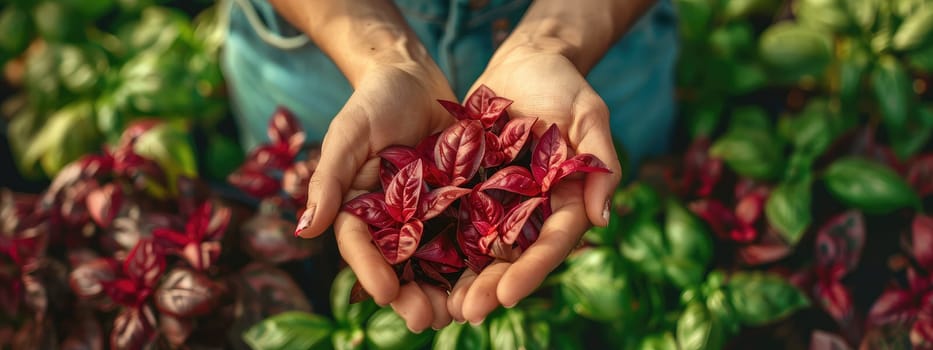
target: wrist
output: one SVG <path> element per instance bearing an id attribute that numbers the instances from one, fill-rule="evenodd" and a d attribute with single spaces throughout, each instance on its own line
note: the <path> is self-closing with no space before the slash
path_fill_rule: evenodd
<path id="1" fill-rule="evenodd" d="M 516 56 L 531 55 L 558 55 L 567 59 L 584 75 L 595 65 L 604 50 L 599 48 L 608 45 L 609 39 L 590 35 L 585 35 L 574 26 L 567 26 L 554 19 L 544 19 L 520 25 L 500 47 L 492 59 L 490 64 L 498 60 L 506 61 Z"/>

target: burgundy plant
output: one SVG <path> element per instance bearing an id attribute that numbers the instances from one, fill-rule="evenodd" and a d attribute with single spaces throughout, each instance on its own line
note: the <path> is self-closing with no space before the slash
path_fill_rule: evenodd
<path id="1" fill-rule="evenodd" d="M 590 154 L 568 155 L 568 148 L 556 125 L 551 125 L 539 139 L 530 134 L 537 118 L 509 118 L 506 110 L 513 101 L 498 96 L 482 85 L 462 105 L 449 101 L 439 101 L 457 121 L 448 128 L 423 140 L 414 147 L 398 145 L 389 147 L 381 152 L 380 178 L 383 191 L 361 195 L 344 204 L 344 210 L 358 217 L 367 224 L 375 244 L 389 263 L 395 265 L 401 281 L 426 281 L 449 289 L 451 280 L 466 267 L 478 272 L 496 258 L 513 260 L 536 239 L 542 223 L 550 213 L 550 190 L 562 179 L 576 172 L 608 172 L 607 166 Z"/>
<path id="2" fill-rule="evenodd" d="M 220 241 L 230 220 L 230 210 L 226 208 L 219 208 L 215 211 L 210 202 L 205 202 L 197 211 L 190 216 L 183 232 L 178 232 L 168 228 L 160 228 L 153 230 L 153 236 L 157 245 L 164 249 L 166 253 L 176 254 L 186 260 L 190 266 L 199 271 L 204 271 L 211 267 L 219 256 L 221 248 Z"/>

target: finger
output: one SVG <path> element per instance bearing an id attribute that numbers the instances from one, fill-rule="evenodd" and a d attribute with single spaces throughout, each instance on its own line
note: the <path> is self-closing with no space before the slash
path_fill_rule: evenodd
<path id="1" fill-rule="evenodd" d="M 504 261 L 496 261 L 485 268 L 475 279 L 466 294 L 464 298 L 462 309 L 464 319 L 468 321 L 472 324 L 478 324 L 482 322 L 488 314 L 497 308 L 500 304 L 497 295 L 497 288 L 503 275 L 512 264 Z"/>
<path id="2" fill-rule="evenodd" d="M 399 282 L 394 271 L 385 260 L 380 252 L 371 242 L 371 235 L 366 224 L 351 214 L 340 214 L 335 223 L 335 234 L 339 250 L 341 255 L 354 272 L 363 287 L 374 299 L 378 305 L 387 305 L 396 298 L 399 292 Z"/>
<path id="3" fill-rule="evenodd" d="M 584 207 L 578 195 L 582 184 L 578 181 L 567 181 L 560 184 L 555 188 L 552 197 L 555 206 L 554 212 L 543 224 L 539 238 L 518 258 L 504 274 L 501 281 L 496 290 L 498 301 L 507 307 L 515 306 L 520 300 L 533 292 L 544 280 L 550 272 L 558 267 L 576 245 L 585 230 L 589 227 L 589 223 L 584 215 Z"/>
<path id="4" fill-rule="evenodd" d="M 445 327 L 450 323 L 452 319 L 447 307 L 447 302 L 448 296 L 446 291 L 434 286 L 426 284 L 421 284 L 421 289 L 429 299 L 433 312 L 433 319 L 431 325 L 432 329 L 439 330 Z"/>
<path id="5" fill-rule="evenodd" d="M 469 288 L 477 276 L 475 272 L 471 269 L 466 269 L 453 287 L 447 301 L 447 305 L 448 311 L 453 319 L 454 320 L 461 323 L 465 321 L 462 310 L 463 301 Z"/>
<path id="6" fill-rule="evenodd" d="M 400 287 L 398 296 L 391 304 L 392 308 L 406 321 L 406 325 L 413 333 L 421 333 L 432 324 L 433 314 L 432 305 L 428 297 L 420 287 L 415 283 L 408 283 Z"/>
<path id="7" fill-rule="evenodd" d="M 367 160 L 369 152 L 369 146 L 366 142 L 369 128 L 367 124 L 356 120 L 365 120 L 365 118 L 355 118 L 352 113 L 361 113 L 346 106 L 332 122 L 322 143 L 320 160 L 309 182 L 307 208 L 299 220 L 297 227 L 296 234 L 306 238 L 316 237 L 325 231 L 331 224 L 339 211 L 344 195 L 349 188 L 360 169 Z"/>
<path id="8" fill-rule="evenodd" d="M 609 214 L 609 202 L 611 197 L 618 185 L 622 175 L 622 171 L 614 145 L 609 125 L 609 113 L 605 104 L 592 89 L 588 89 L 578 97 L 579 103 L 575 103 L 574 112 L 574 122 L 567 134 L 572 144 L 576 144 L 575 153 L 591 153 L 606 164 L 611 173 L 590 173 L 586 175 L 583 191 L 586 214 L 592 224 L 600 226 L 608 226 Z"/>

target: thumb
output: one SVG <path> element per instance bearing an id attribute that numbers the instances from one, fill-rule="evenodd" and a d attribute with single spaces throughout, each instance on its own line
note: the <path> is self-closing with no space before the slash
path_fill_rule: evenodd
<path id="1" fill-rule="evenodd" d="M 598 226 L 608 226 L 609 214 L 609 200 L 620 182 L 622 169 L 612 139 L 609 122 L 609 111 L 602 99 L 591 89 L 588 89 L 578 97 L 573 110 L 574 122 L 568 133 L 569 138 L 575 141 L 577 153 L 591 153 L 606 164 L 611 173 L 590 173 L 586 175 L 584 186 L 584 206 L 588 217 L 591 223 Z"/>
<path id="2" fill-rule="evenodd" d="M 365 122 L 366 118 L 357 118 L 346 112 L 346 107 L 331 123 L 322 143 L 320 160 L 309 181 L 307 203 L 305 211 L 299 219 L 295 235 L 307 238 L 312 238 L 321 234 L 329 228 L 339 211 L 344 198 L 360 169 L 366 161 L 369 153 L 370 145 L 368 141 L 369 127 Z"/>

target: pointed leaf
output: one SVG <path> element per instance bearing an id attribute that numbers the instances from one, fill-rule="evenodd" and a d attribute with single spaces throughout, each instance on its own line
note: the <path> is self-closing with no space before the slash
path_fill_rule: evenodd
<path id="1" fill-rule="evenodd" d="M 389 214 L 385 202 L 385 194 L 380 192 L 372 192 L 363 194 L 347 202 L 344 206 L 343 210 L 348 212 L 358 217 L 363 221 L 372 226 L 382 228 L 391 226 L 395 223 L 395 219 Z"/>
<path id="2" fill-rule="evenodd" d="M 513 244 L 516 240 L 524 225 L 535 209 L 544 202 L 545 198 L 541 197 L 533 197 L 523 202 L 509 211 L 502 219 L 499 230 L 501 236 L 504 243 L 509 244 Z"/>
<path id="3" fill-rule="evenodd" d="M 929 249 L 933 246 L 933 217 L 918 213 L 915 217 L 912 224 L 912 239 L 911 243 L 912 251 L 914 257 L 920 266 L 929 271 L 933 271 L 933 249 Z"/>
<path id="4" fill-rule="evenodd" d="M 107 258 L 97 258 L 80 265 L 69 273 L 69 283 L 72 291 L 80 298 L 94 298 L 104 292 L 104 283 L 114 281 L 119 273 L 120 266 L 115 260 Z"/>
<path id="5" fill-rule="evenodd" d="M 155 340 L 158 333 L 156 327 L 156 319 L 151 309 L 147 305 L 139 308 L 126 308 L 117 316 L 113 323 L 113 329 L 110 339 L 110 347 L 113 349 L 141 349 L 145 348 Z"/>
<path id="6" fill-rule="evenodd" d="M 513 101 L 501 97 L 497 97 L 493 91 L 484 85 L 481 85 L 466 101 L 464 105 L 467 113 L 471 119 L 480 120 L 486 129 L 494 125 L 512 102 Z"/>
<path id="7" fill-rule="evenodd" d="M 600 160 L 593 155 L 589 154 L 579 154 L 560 163 L 557 170 L 557 173 L 553 181 L 557 181 L 576 172 L 582 172 L 589 173 L 594 172 L 607 173 L 611 173 L 607 166 Z M 553 183 L 549 183 L 547 187 L 542 184 L 542 190 L 546 192 Z"/>
<path id="8" fill-rule="evenodd" d="M 104 228 L 108 228 L 122 207 L 123 201 L 123 193 L 122 188 L 112 183 L 110 183 L 93 190 L 88 195 L 86 204 L 91 218 L 100 226 Z"/>
<path id="9" fill-rule="evenodd" d="M 241 168 L 228 176 L 228 182 L 240 190 L 251 196 L 258 198 L 263 198 L 271 196 L 277 193 L 280 189 L 281 184 L 278 180 L 262 171 Z"/>
<path id="10" fill-rule="evenodd" d="M 124 273 L 141 285 L 150 288 L 155 287 L 165 267 L 165 260 L 163 256 L 157 252 L 157 248 L 151 239 L 143 239 L 138 242 L 128 255 L 124 264 Z"/>
<path id="11" fill-rule="evenodd" d="M 455 201 L 461 197 L 471 192 L 471 190 L 454 186 L 444 186 L 424 194 L 421 199 L 419 220 L 426 221 L 435 217 L 444 211 Z"/>
<path id="12" fill-rule="evenodd" d="M 485 149 L 481 166 L 485 168 L 492 168 L 497 167 L 505 162 L 506 162 L 505 157 L 500 148 L 499 140 L 495 134 L 487 131 L 485 134 Z"/>
<path id="13" fill-rule="evenodd" d="M 869 312 L 867 319 L 869 324 L 874 325 L 880 325 L 909 322 L 917 314 L 917 306 L 913 296 L 910 292 L 894 288 L 890 288 L 881 294 L 875 302 Z"/>
<path id="14" fill-rule="evenodd" d="M 456 249 L 456 247 L 448 234 L 439 234 L 433 239 L 421 247 L 414 255 L 414 257 L 424 261 L 434 262 L 452 267 L 462 268 L 466 265 Z"/>
<path id="15" fill-rule="evenodd" d="M 181 250 L 188 244 L 192 242 L 187 235 L 165 228 L 157 228 L 152 230 L 153 240 L 157 246 L 161 249 L 163 253 L 173 253 Z"/>
<path id="16" fill-rule="evenodd" d="M 460 248 L 466 257 L 466 265 L 472 270 L 477 273 L 483 270 L 487 265 L 493 261 L 493 258 L 487 255 L 487 249 L 485 244 L 481 242 L 482 236 L 473 225 L 463 222 L 457 232 L 457 242 Z"/>
<path id="17" fill-rule="evenodd" d="M 483 192 L 477 191 L 473 191 L 465 198 L 468 210 L 470 220 L 481 235 L 486 236 L 494 233 L 497 224 L 499 223 L 504 211 L 501 205 Z"/>
<path id="18" fill-rule="evenodd" d="M 242 334 L 242 338 L 250 348 L 258 350 L 287 349 L 297 349 L 318 350 L 329 349 L 331 345 L 330 337 L 334 330 L 334 325 L 326 318 L 318 315 L 297 311 L 289 311 L 268 318 L 256 324 Z"/>
<path id="19" fill-rule="evenodd" d="M 535 123 L 537 122 L 537 118 L 515 118 L 506 123 L 498 137 L 499 150 L 504 157 L 503 163 L 511 163 L 523 148 L 527 141 Z"/>
<path id="20" fill-rule="evenodd" d="M 380 249 L 385 259 L 391 264 L 397 264 L 406 261 L 417 249 L 423 230 L 423 224 L 417 220 L 406 223 L 401 229 L 391 228 L 386 228 L 379 231 L 373 232 L 373 240 Z"/>
<path id="21" fill-rule="evenodd" d="M 895 130 L 900 130 L 906 125 L 909 113 L 912 90 L 911 80 L 908 72 L 898 60 L 892 56 L 884 55 L 878 61 L 871 73 L 871 83 L 882 114 L 884 125 Z"/>
<path id="22" fill-rule="evenodd" d="M 914 160 L 911 164 L 907 174 L 907 181 L 920 197 L 925 197 L 933 193 L 933 155 L 925 155 Z"/>
<path id="23" fill-rule="evenodd" d="M 847 211 L 829 220 L 820 230 L 817 234 L 815 255 L 817 268 L 824 274 L 832 280 L 837 281 L 855 268 L 860 259 L 865 240 L 866 231 L 863 215 L 857 211 Z"/>
<path id="24" fill-rule="evenodd" d="M 852 349 L 845 340 L 839 335 L 819 330 L 814 330 L 812 334 L 809 346 L 809 350 L 852 350 Z"/>
<path id="25" fill-rule="evenodd" d="M 526 168 L 513 165 L 501 169 L 497 171 L 479 186 L 478 190 L 483 191 L 493 189 L 502 190 L 527 196 L 534 196 L 540 193 L 541 191 L 531 174 Z"/>
<path id="26" fill-rule="evenodd" d="M 270 139 L 273 144 L 285 144 L 295 155 L 305 140 L 305 135 L 301 125 L 293 114 L 286 107 L 279 106 L 271 117 L 267 133 Z"/>
<path id="27" fill-rule="evenodd" d="M 452 116 L 458 120 L 465 120 L 470 119 L 469 115 L 464 107 L 457 103 L 452 101 L 442 100 L 437 100 L 437 102 L 443 106 L 450 114 Z"/>
<path id="28" fill-rule="evenodd" d="M 824 310 L 838 322 L 843 324 L 851 320 L 854 307 L 851 292 L 843 285 L 837 281 L 830 281 L 826 283 L 821 282 L 816 287 L 816 293 L 818 301 Z"/>
<path id="29" fill-rule="evenodd" d="M 556 124 L 552 124 L 541 137 L 532 154 L 532 158 L 530 168 L 535 181 L 542 185 L 542 189 L 546 187 L 545 184 L 550 184 L 556 174 L 556 169 L 567 157 L 567 148 L 565 142 L 561 136 Z"/>
<path id="30" fill-rule="evenodd" d="M 442 132 L 435 147 L 434 158 L 437 168 L 446 174 L 450 180 L 450 185 L 459 185 L 468 181 L 473 177 L 480 165 L 485 151 L 485 132 L 479 122 L 467 120 L 463 120 L 454 125 L 449 127 Z"/>
<path id="31" fill-rule="evenodd" d="M 213 311 L 220 303 L 220 298 L 224 291 L 221 285 L 211 280 L 203 273 L 183 268 L 174 268 L 166 277 L 164 281 L 155 292 L 154 296 L 156 307 L 162 312 L 173 316 L 185 318 L 205 315 Z"/>
<path id="32" fill-rule="evenodd" d="M 845 205 L 860 209 L 867 213 L 874 214 L 888 213 L 897 209 L 917 204 L 919 199 L 911 187 L 893 170 L 879 163 L 859 158 L 848 157 L 837 160 L 828 167 L 824 175 L 827 187 L 832 194 Z"/>
<path id="33" fill-rule="evenodd" d="M 383 159 L 393 164 L 397 168 L 401 169 L 421 158 L 421 156 L 416 149 L 408 146 L 394 145 L 396 146 L 390 146 L 379 152 L 379 156 Z"/>
<path id="34" fill-rule="evenodd" d="M 224 207 L 218 207 L 211 215 L 204 230 L 204 239 L 209 240 L 220 240 L 226 231 L 231 219 L 231 212 L 230 208 Z"/>
<path id="35" fill-rule="evenodd" d="M 391 181 L 386 189 L 385 196 L 385 200 L 387 211 L 397 222 L 404 223 L 411 219 L 419 209 L 420 197 L 422 190 L 423 183 L 422 161 L 419 159 L 401 169 Z"/>
<path id="36" fill-rule="evenodd" d="M 759 326 L 779 320 L 809 305 L 807 296 L 782 278 L 776 275 L 757 272 L 742 272 L 734 275 L 728 280 L 729 295 L 730 301 L 734 307 L 738 317 L 744 325 Z"/>

